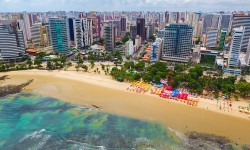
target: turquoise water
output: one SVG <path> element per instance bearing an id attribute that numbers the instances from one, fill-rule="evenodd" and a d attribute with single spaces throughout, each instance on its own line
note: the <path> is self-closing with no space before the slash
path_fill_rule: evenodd
<path id="1" fill-rule="evenodd" d="M 94 109 L 63 102 L 52 98 L 39 96 L 25 93 L 21 93 L 0 99 L 0 149 L 35 149 L 47 150 L 56 149 L 108 149 L 146 149 L 182 149 L 183 144 L 173 133 L 159 124 L 143 121 L 101 112 Z"/>

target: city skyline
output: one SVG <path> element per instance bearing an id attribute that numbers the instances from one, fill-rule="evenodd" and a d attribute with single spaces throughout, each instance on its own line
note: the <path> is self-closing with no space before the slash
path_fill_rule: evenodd
<path id="1" fill-rule="evenodd" d="M 221 11 L 248 11 L 250 6 L 250 2 L 244 1 L 245 2 L 240 2 L 236 0 L 212 0 L 208 1 L 194 0 L 137 0 L 136 2 L 133 0 L 101 0 L 103 1 L 97 0 L 61 0 L 57 1 L 51 0 L 45 0 L 41 1 L 37 0 L 0 0 L 0 8 L 1 12 L 18 12 L 25 11 L 34 12 L 57 11 L 200 11 L 204 12 Z"/>

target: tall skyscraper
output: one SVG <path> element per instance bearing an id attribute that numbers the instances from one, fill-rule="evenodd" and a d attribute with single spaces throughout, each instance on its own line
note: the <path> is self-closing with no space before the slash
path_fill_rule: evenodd
<path id="1" fill-rule="evenodd" d="M 238 63 L 239 58 L 241 49 L 243 43 L 243 39 L 245 28 L 245 27 L 241 26 L 243 27 L 238 28 L 234 28 L 232 32 L 232 38 L 230 48 L 228 62 L 228 67 L 236 67 Z"/>
<path id="2" fill-rule="evenodd" d="M 74 18 L 68 18 L 69 32 L 70 41 L 72 42 L 75 41 L 74 30 L 74 23 L 73 25 Z"/>
<path id="3" fill-rule="evenodd" d="M 26 33 L 24 33 L 26 36 L 27 40 L 31 40 L 31 29 L 30 31 L 31 26 L 29 16 L 27 12 L 23 12 L 23 17 L 25 30 L 23 31 Z"/>
<path id="4" fill-rule="evenodd" d="M 222 14 L 220 17 L 220 29 L 228 29 L 229 31 L 230 24 L 232 17 L 232 15 L 230 14 Z"/>
<path id="5" fill-rule="evenodd" d="M 143 18 L 137 18 L 136 23 L 137 35 L 141 36 L 142 40 L 144 41 L 146 39 L 145 28 L 145 19 Z"/>
<path id="6" fill-rule="evenodd" d="M 42 35 L 41 30 L 41 26 L 43 26 L 39 23 L 35 23 L 37 24 L 33 24 L 31 28 L 31 33 L 32 41 L 33 45 L 40 45 L 41 43 L 41 33 Z"/>
<path id="7" fill-rule="evenodd" d="M 245 61 L 248 67 L 249 65 L 250 67 L 250 38 L 249 41 L 246 55 L 245 60 Z"/>
<path id="8" fill-rule="evenodd" d="M 250 36 L 250 16 L 240 15 L 234 15 L 233 18 L 232 24 L 232 28 L 238 28 L 242 26 L 246 27 L 245 28 L 245 32 L 244 33 L 242 45 L 241 50 L 246 52 L 248 44 L 248 43 Z"/>
<path id="9" fill-rule="evenodd" d="M 130 38 L 136 38 L 137 34 L 137 30 L 136 26 L 132 25 L 130 27 Z"/>
<path id="10" fill-rule="evenodd" d="M 216 28 L 207 28 L 206 37 L 206 47 L 213 48 L 215 48 L 217 43 L 218 29 Z"/>
<path id="11" fill-rule="evenodd" d="M 25 55 L 25 47 L 24 40 L 23 31 L 19 29 L 17 24 L 15 23 L 17 22 L 14 22 L 10 24 L 12 25 L 0 25 L 0 60 L 13 60 L 24 57 Z"/>
<path id="12" fill-rule="evenodd" d="M 104 27 L 104 37 L 106 42 L 105 45 L 105 50 L 108 52 L 113 53 L 115 46 L 116 48 L 116 44 L 115 41 L 116 43 L 115 32 L 116 32 L 115 29 L 116 29 L 114 25 L 114 24 L 111 23 L 107 25 Z"/>
<path id="13" fill-rule="evenodd" d="M 193 30 L 191 25 L 185 24 L 171 24 L 165 28 L 164 41 L 164 45 L 162 55 L 162 60 L 171 61 L 184 62 L 188 62 L 189 60 L 189 55 L 191 50 L 192 42 L 192 34 Z"/>
<path id="14" fill-rule="evenodd" d="M 213 15 L 211 14 L 206 14 L 204 17 L 203 29 L 202 34 L 205 34 L 207 30 L 207 28 L 211 27 L 212 23 L 212 21 Z"/>
<path id="15" fill-rule="evenodd" d="M 70 47 L 69 30 L 68 20 L 66 19 L 53 18 L 49 18 L 50 32 L 51 40 L 51 44 L 53 48 L 53 50 L 57 52 L 61 55 L 67 55 L 69 53 Z"/>
<path id="16" fill-rule="evenodd" d="M 127 30 L 127 21 L 126 17 L 122 17 L 121 20 L 121 32 L 126 32 Z"/>
<path id="17" fill-rule="evenodd" d="M 225 43 L 227 35 L 228 31 L 227 33 L 227 28 L 223 28 L 220 33 L 220 35 L 219 46 L 217 46 L 221 49 L 224 49 L 225 47 Z"/>
<path id="18" fill-rule="evenodd" d="M 75 18 L 73 21 L 74 33 L 75 47 L 80 50 L 82 49 L 89 44 L 87 36 L 88 36 L 87 22 L 87 18 Z"/>

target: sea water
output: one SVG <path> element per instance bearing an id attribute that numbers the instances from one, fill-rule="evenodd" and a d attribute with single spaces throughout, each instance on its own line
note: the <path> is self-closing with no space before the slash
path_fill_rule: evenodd
<path id="1" fill-rule="evenodd" d="M 96 109 L 63 102 L 49 97 L 45 97 L 27 93 L 21 93 L 19 94 L 13 95 L 0 99 L 0 149 L 9 150 L 7 149 L 34 150 L 53 150 L 62 149 L 76 150 L 80 149 L 87 150 L 124 149 L 183 149 L 182 141 L 169 130 L 160 124 L 151 122 L 144 121 L 102 112 Z"/>

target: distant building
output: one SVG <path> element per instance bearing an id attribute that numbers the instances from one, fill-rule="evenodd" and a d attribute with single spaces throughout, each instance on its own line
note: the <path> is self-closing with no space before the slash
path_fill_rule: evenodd
<path id="1" fill-rule="evenodd" d="M 134 47 L 133 42 L 130 38 L 130 40 L 126 42 L 125 47 L 125 55 L 129 56 L 133 55 L 134 51 Z"/>
<path id="2" fill-rule="evenodd" d="M 206 47 L 215 48 L 217 44 L 218 29 L 216 28 L 207 28 L 206 37 Z"/>
<path id="3" fill-rule="evenodd" d="M 165 30 L 158 30 L 158 32 L 157 37 L 161 38 L 165 38 L 164 37 Z"/>
<path id="4" fill-rule="evenodd" d="M 137 35 L 141 36 L 143 42 L 146 38 L 146 35 L 145 30 L 146 32 L 145 27 L 145 19 L 143 18 L 137 18 L 136 23 Z"/>
<path id="5" fill-rule="evenodd" d="M 68 18 L 69 32 L 70 41 L 73 42 L 75 41 L 74 30 L 74 25 L 73 21 L 74 23 L 74 18 Z"/>
<path id="6" fill-rule="evenodd" d="M 41 43 L 41 33 L 42 35 L 41 30 L 42 25 L 39 23 L 35 23 L 37 24 L 33 24 L 31 28 L 31 33 L 32 41 L 33 45 L 40 45 Z"/>
<path id="7" fill-rule="evenodd" d="M 229 54 L 228 63 L 228 67 L 237 67 L 237 66 L 239 59 L 241 49 L 243 41 L 243 39 L 245 28 L 243 27 L 239 27 L 241 28 L 234 28 L 232 32 L 232 37 L 230 49 Z"/>
<path id="8" fill-rule="evenodd" d="M 231 19 L 232 19 L 232 15 L 230 14 L 222 14 L 220 17 L 220 29 L 227 29 L 229 31 Z"/>
<path id="9" fill-rule="evenodd" d="M 245 28 L 244 34 L 243 36 L 243 40 L 241 48 L 241 51 L 245 51 L 246 52 L 250 36 L 250 16 L 242 15 L 234 15 L 233 17 L 232 24 L 232 28 L 238 28 L 242 26 L 246 27 Z"/>
<path id="10" fill-rule="evenodd" d="M 104 37 L 106 42 L 105 47 L 105 51 L 113 53 L 116 46 L 116 35 L 115 37 L 116 30 L 115 25 L 111 23 L 111 24 L 106 25 L 104 28 Z"/>
<path id="11" fill-rule="evenodd" d="M 220 35 L 219 46 L 217 46 L 221 49 L 224 49 L 225 47 L 225 43 L 227 35 L 227 33 L 228 33 L 226 28 L 223 28 L 220 33 Z"/>
<path id="12" fill-rule="evenodd" d="M 151 21 L 148 25 L 149 31 L 149 37 L 155 34 L 155 26 Z"/>
<path id="13" fill-rule="evenodd" d="M 30 32 L 31 23 L 29 18 L 29 14 L 27 12 L 23 12 L 24 27 L 25 28 L 24 32 L 25 36 L 27 39 L 27 40 L 31 40 L 31 30 Z"/>
<path id="14" fill-rule="evenodd" d="M 53 48 L 53 51 L 55 51 L 59 53 L 61 55 L 67 55 L 69 52 L 70 48 L 70 44 L 68 23 L 67 19 L 51 18 L 49 18 L 50 32 L 51 40 L 51 44 Z"/>
<path id="15" fill-rule="evenodd" d="M 141 37 L 138 35 L 137 35 L 135 39 L 135 47 L 137 51 L 138 49 L 141 45 L 142 41 Z"/>
<path id="16" fill-rule="evenodd" d="M 131 25 L 130 28 L 130 38 L 136 38 L 137 34 L 136 26 Z"/>
<path id="17" fill-rule="evenodd" d="M 192 26 L 191 26 L 187 24 L 170 24 L 168 27 L 167 25 L 165 29 L 164 40 L 164 45 L 162 53 L 162 60 L 168 61 L 187 62 L 189 61 L 189 55 L 191 50 L 192 42 L 192 30 L 193 32 Z"/>
<path id="18" fill-rule="evenodd" d="M 121 35 L 124 36 L 125 36 L 127 29 L 127 18 L 126 17 L 122 17 L 120 22 L 121 24 Z"/>
<path id="19" fill-rule="evenodd" d="M 21 58 L 26 55 L 25 52 L 25 47 L 24 40 L 23 31 L 19 29 L 15 21 L 10 25 L 0 25 L 0 60 L 13 60 Z"/>

